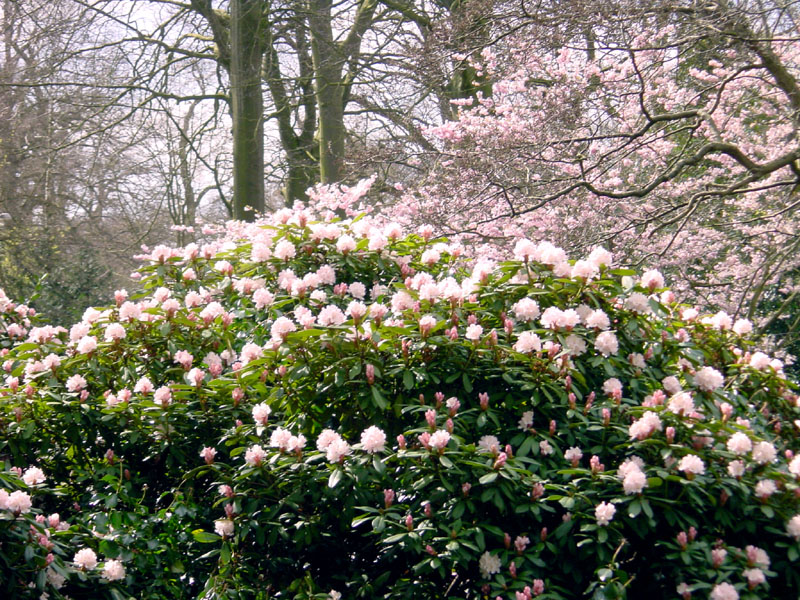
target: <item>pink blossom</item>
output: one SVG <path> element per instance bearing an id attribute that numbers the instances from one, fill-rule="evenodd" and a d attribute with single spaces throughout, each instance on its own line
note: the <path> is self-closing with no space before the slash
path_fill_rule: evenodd
<path id="1" fill-rule="evenodd" d="M 126 337 L 126 330 L 121 324 L 117 323 L 110 323 L 106 328 L 104 334 L 104 338 L 106 342 L 111 342 L 123 339 Z"/>
<path id="2" fill-rule="evenodd" d="M 83 354 L 88 354 L 93 352 L 97 347 L 97 339 L 93 336 L 86 335 L 78 343 L 76 349 L 78 353 Z"/>
<path id="3" fill-rule="evenodd" d="M 273 253 L 276 258 L 280 260 L 288 260 L 295 257 L 296 253 L 296 249 L 294 245 L 287 240 L 280 240 L 276 245 Z"/>
<path id="4" fill-rule="evenodd" d="M 525 322 L 530 321 L 538 317 L 540 313 L 539 307 L 537 302 L 530 298 L 523 298 L 512 306 L 512 310 L 518 320 Z"/>
<path id="5" fill-rule="evenodd" d="M 695 375 L 695 383 L 702 391 L 710 392 L 716 389 L 722 385 L 724 381 L 724 376 L 714 368 L 706 366 L 699 370 Z"/>
<path id="6" fill-rule="evenodd" d="M 262 347 L 254 343 L 248 343 L 243 346 L 240 355 L 240 359 L 243 364 L 246 365 L 251 362 L 260 359 L 263 355 L 263 351 Z"/>
<path id="7" fill-rule="evenodd" d="M 326 458 L 330 463 L 335 464 L 341 462 L 344 458 L 344 457 L 350 453 L 351 449 L 348 443 L 338 436 L 328 444 L 326 448 Z"/>
<path id="8" fill-rule="evenodd" d="M 154 402 L 161 405 L 163 409 L 170 405 L 172 400 L 171 389 L 167 386 L 163 386 L 155 390 L 154 397 Z"/>
<path id="9" fill-rule="evenodd" d="M 450 433 L 445 430 L 436 430 L 430 437 L 429 444 L 432 449 L 441 451 L 446 447 L 450 440 Z"/>
<path id="10" fill-rule="evenodd" d="M 97 566 L 98 562 L 97 557 L 94 551 L 88 548 L 83 548 L 76 553 L 73 559 L 73 563 L 80 569 L 85 571 L 88 570 L 92 570 Z"/>
<path id="11" fill-rule="evenodd" d="M 663 288 L 665 285 L 664 276 L 657 270 L 649 270 L 644 273 L 641 278 L 640 284 L 651 292 L 658 288 Z"/>
<path id="12" fill-rule="evenodd" d="M 739 600 L 739 595 L 734 586 L 727 582 L 723 582 L 714 586 L 710 595 L 710 600 Z"/>
<path id="13" fill-rule="evenodd" d="M 739 455 L 744 455 L 751 451 L 752 447 L 752 443 L 749 437 L 744 432 L 736 432 L 727 440 L 727 449 L 734 454 Z"/>
<path id="14" fill-rule="evenodd" d="M 419 321 L 420 332 L 424 336 L 428 335 L 433 328 L 436 324 L 436 319 L 431 315 L 424 315 Z"/>
<path id="15" fill-rule="evenodd" d="M 346 254 L 356 249 L 356 242 L 354 238 L 348 234 L 344 234 L 337 240 L 336 245 L 337 250 L 343 254 Z"/>
<path id="16" fill-rule="evenodd" d="M 607 526 L 614 516 L 616 512 L 616 508 L 612 503 L 602 502 L 595 508 L 595 516 L 598 526 Z"/>
<path id="17" fill-rule="evenodd" d="M 66 382 L 66 387 L 68 391 L 73 392 L 78 392 L 86 388 L 87 382 L 83 376 L 76 374 L 68 378 Z"/>
<path id="18" fill-rule="evenodd" d="M 385 448 L 386 436 L 382 430 L 376 426 L 371 426 L 362 432 L 361 437 L 361 444 L 363 449 L 368 452 L 371 453 L 383 452 Z"/>
<path id="19" fill-rule="evenodd" d="M 786 528 L 788 535 L 795 538 L 795 540 L 800 540 L 800 514 L 795 514 L 787 523 Z"/>
<path id="20" fill-rule="evenodd" d="M 36 467 L 30 467 L 23 473 L 22 478 L 26 485 L 31 486 L 38 485 L 42 483 L 47 479 L 44 473 L 40 468 Z"/>
<path id="21" fill-rule="evenodd" d="M 271 412 L 271 408 L 265 403 L 261 403 L 254 406 L 252 410 L 252 416 L 256 424 L 264 426 L 267 425 L 268 419 Z"/>
<path id="22" fill-rule="evenodd" d="M 687 454 L 678 462 L 678 470 L 683 471 L 689 476 L 705 473 L 705 465 L 699 456 L 692 454 Z"/>
<path id="23" fill-rule="evenodd" d="M 296 327 L 294 323 L 286 317 L 282 316 L 277 318 L 272 325 L 270 330 L 272 338 L 278 340 L 285 340 L 288 333 L 296 331 Z"/>
<path id="24" fill-rule="evenodd" d="M 317 318 L 318 323 L 322 326 L 337 326 L 342 324 L 346 319 L 345 315 L 338 306 L 332 305 L 328 305 L 321 310 Z"/>
<path id="25" fill-rule="evenodd" d="M 155 388 L 147 377 L 142 377 L 136 383 L 133 391 L 136 393 L 143 394 L 145 395 L 153 392 Z"/>
<path id="26" fill-rule="evenodd" d="M 248 448 L 245 454 L 245 460 L 248 465 L 253 466 L 259 466 L 262 462 L 266 455 L 266 453 L 260 445 L 254 445 Z"/>
<path id="27" fill-rule="evenodd" d="M 577 447 L 570 447 L 564 454 L 564 458 L 571 462 L 573 467 L 577 467 L 583 455 L 582 451 Z"/>
<path id="28" fill-rule="evenodd" d="M 771 443 L 763 441 L 756 444 L 753 448 L 752 453 L 752 457 L 755 462 L 761 465 L 767 464 L 773 462 L 777 456 L 777 451 Z"/>
<path id="29" fill-rule="evenodd" d="M 610 331 L 602 331 L 597 337 L 594 345 L 597 350 L 606 357 L 618 353 L 618 341 L 616 335 Z"/>
<path id="30" fill-rule="evenodd" d="M 175 362 L 181 365 L 185 370 L 189 370 L 191 368 L 193 360 L 193 356 L 189 352 L 185 350 L 180 350 L 175 353 L 173 358 Z"/>
<path id="31" fill-rule="evenodd" d="M 216 449 L 212 447 L 204 447 L 200 452 L 200 456 L 205 460 L 206 464 L 212 464 L 217 453 Z"/>
<path id="32" fill-rule="evenodd" d="M 483 328 L 477 324 L 472 324 L 467 327 L 465 335 L 466 339 L 476 342 L 479 341 L 481 336 L 483 332 Z"/>
<path id="33" fill-rule="evenodd" d="M 537 352 L 541 350 L 542 346 L 539 336 L 531 331 L 523 331 L 520 335 L 518 340 L 514 345 L 514 349 L 518 352 L 524 353 Z"/>

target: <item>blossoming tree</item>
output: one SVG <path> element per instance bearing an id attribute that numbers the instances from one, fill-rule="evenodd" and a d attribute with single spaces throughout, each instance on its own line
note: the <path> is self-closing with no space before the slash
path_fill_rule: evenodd
<path id="1" fill-rule="evenodd" d="M 631 262 L 660 263 L 700 300 L 754 320 L 767 290 L 780 288 L 780 302 L 774 302 L 773 320 L 784 317 L 797 296 L 798 241 L 797 198 L 799 148 L 797 131 L 800 90 L 796 76 L 799 50 L 794 7 L 772 2 L 665 3 L 656 0 L 646 2 L 570 3 L 570 11 L 563 11 L 558 3 L 542 3 L 500 43 L 469 59 L 477 70 L 493 81 L 491 97 L 462 100 L 458 119 L 430 130 L 441 151 L 434 169 L 421 186 L 410 188 L 395 208 L 396 217 L 437 224 L 443 231 L 493 243 L 507 243 L 520 235 L 551 240 L 578 251 L 603 243 Z"/>
<path id="2" fill-rule="evenodd" d="M 360 218 L 346 222 L 321 220 L 300 206 L 255 224 L 234 223 L 207 245 L 154 249 L 139 272 L 141 292 L 117 291 L 113 307 L 90 308 L 70 330 L 21 324 L 12 347 L 3 349 L 0 391 L 0 583 L 3 597 L 98 598 L 583 598 L 782 598 L 800 586 L 795 564 L 800 554 L 800 471 L 797 386 L 784 376 L 781 362 L 758 350 L 749 321 L 701 314 L 678 300 L 655 269 L 641 273 L 615 268 L 613 254 L 599 247 L 575 261 L 555 245 L 519 239 L 509 260 L 463 260 L 459 246 L 431 238 L 430 227 L 405 237 L 399 226 Z M 9 299 L 1 313 L 17 315 Z"/>

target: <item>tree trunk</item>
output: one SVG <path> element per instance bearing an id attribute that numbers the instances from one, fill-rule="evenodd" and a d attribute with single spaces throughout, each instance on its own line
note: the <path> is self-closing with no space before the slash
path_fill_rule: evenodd
<path id="1" fill-rule="evenodd" d="M 319 125 L 318 129 L 320 181 L 324 184 L 336 183 L 341 179 L 343 171 L 344 143 L 345 132 L 343 114 L 342 79 L 342 70 L 344 62 L 339 49 L 333 38 L 332 27 L 332 0 L 310 0 L 309 5 L 309 19 L 312 47 L 312 54 L 315 76 L 315 91 L 317 102 Z"/>
<path id="2" fill-rule="evenodd" d="M 233 161 L 234 189 L 233 194 L 234 218 L 249 221 L 254 220 L 256 212 L 264 212 L 264 153 L 263 130 L 263 100 L 261 84 L 262 34 L 262 0 L 231 0 L 231 64 L 230 71 L 233 126 Z"/>

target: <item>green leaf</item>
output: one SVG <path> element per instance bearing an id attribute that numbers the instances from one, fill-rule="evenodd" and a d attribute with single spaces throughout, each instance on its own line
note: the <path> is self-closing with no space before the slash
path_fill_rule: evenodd
<path id="1" fill-rule="evenodd" d="M 408 370 L 405 370 L 403 376 L 403 381 L 404 387 L 408 390 L 414 389 L 414 378 L 412 372 Z"/>
<path id="2" fill-rule="evenodd" d="M 192 535 L 195 540 L 200 543 L 214 543 L 219 541 L 223 538 L 215 533 L 207 532 L 201 529 L 196 530 L 192 531 Z"/>
<path id="3" fill-rule="evenodd" d="M 335 488 L 342 479 L 342 470 L 339 468 L 335 468 L 331 473 L 328 479 L 328 488 Z"/>
<path id="4" fill-rule="evenodd" d="M 385 410 L 388 406 L 388 403 L 382 394 L 378 387 L 373 385 L 371 389 L 372 396 L 375 403 L 381 410 Z"/>
<path id="5" fill-rule="evenodd" d="M 606 542 L 608 538 L 608 532 L 606 528 L 601 526 L 598 530 L 597 534 L 598 542 L 602 544 Z"/>
<path id="6" fill-rule="evenodd" d="M 498 472 L 493 471 L 484 475 L 479 479 L 479 483 L 484 485 L 489 484 L 495 481 L 498 476 Z"/>
<path id="7" fill-rule="evenodd" d="M 373 454 L 373 466 L 377 472 L 382 474 L 385 472 L 386 468 L 384 463 L 379 456 Z"/>

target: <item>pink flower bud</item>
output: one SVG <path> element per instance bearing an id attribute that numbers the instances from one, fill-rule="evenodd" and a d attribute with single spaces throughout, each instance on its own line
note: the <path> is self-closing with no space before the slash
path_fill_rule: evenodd
<path id="1" fill-rule="evenodd" d="M 411 515 L 412 514 L 408 514 L 405 519 L 405 524 L 408 531 L 412 531 L 414 527 L 413 526 L 413 519 Z"/>
<path id="2" fill-rule="evenodd" d="M 432 516 L 432 509 L 430 501 L 426 501 L 423 506 L 424 506 L 424 513 L 427 518 L 431 518 Z"/>
<path id="3" fill-rule="evenodd" d="M 472 487 L 470 483 L 466 482 L 462 484 L 462 493 L 464 497 L 468 497 L 471 487 Z"/>
<path id="4" fill-rule="evenodd" d="M 534 579 L 532 588 L 532 592 L 534 596 L 541 595 L 544 591 L 545 588 L 543 580 L 539 579 Z"/>
<path id="5" fill-rule="evenodd" d="M 555 435 L 556 429 L 556 422 L 555 420 L 551 420 L 549 426 L 549 432 L 551 436 Z"/>
<path id="6" fill-rule="evenodd" d="M 406 447 L 406 441 L 403 435 L 401 434 L 399 435 L 398 435 L 396 439 L 398 444 L 398 448 L 401 449 L 405 449 Z"/>
<path id="7" fill-rule="evenodd" d="M 480 406 L 481 410 L 487 410 L 489 405 L 489 397 L 488 393 L 479 393 L 479 398 Z"/>
<path id="8" fill-rule="evenodd" d="M 516 564 L 512 561 L 509 566 L 509 572 L 510 576 L 514 579 L 516 579 L 517 575 Z"/>
<path id="9" fill-rule="evenodd" d="M 366 377 L 367 381 L 369 385 L 373 385 L 375 381 L 375 367 L 371 364 L 367 364 L 365 369 Z"/>
<path id="10" fill-rule="evenodd" d="M 540 539 L 542 542 L 546 541 L 548 534 L 548 528 L 543 526 L 540 532 Z"/>
<path id="11" fill-rule="evenodd" d="M 226 516 L 230 519 L 235 513 L 235 508 L 233 503 L 228 503 L 230 504 L 226 504 L 224 508 Z"/>
<path id="12" fill-rule="evenodd" d="M 688 532 L 688 537 L 689 541 L 693 542 L 696 538 L 697 532 L 696 528 L 694 526 L 690 526 Z"/>
<path id="13" fill-rule="evenodd" d="M 506 549 L 510 549 L 512 540 L 511 539 L 510 535 L 508 533 L 504 533 L 504 545 Z"/>
<path id="14" fill-rule="evenodd" d="M 603 425 L 607 427 L 610 423 L 611 413 L 609 409 L 607 408 L 603 408 L 602 411 Z"/>
<path id="15" fill-rule="evenodd" d="M 430 409 L 425 412 L 425 418 L 428 425 L 430 429 L 435 430 L 436 428 L 436 410 Z"/>
<path id="16" fill-rule="evenodd" d="M 432 546 L 428 544 L 427 546 L 426 544 L 426 552 L 431 555 L 433 556 L 437 556 L 437 552 L 434 550 Z"/>
<path id="17" fill-rule="evenodd" d="M 666 428 L 665 432 L 666 438 L 668 443 L 672 444 L 674 442 L 675 436 L 676 431 L 674 427 L 670 426 Z"/>
<path id="18" fill-rule="evenodd" d="M 454 428 L 454 424 L 451 418 L 448 418 L 445 423 L 445 428 L 448 433 L 452 433 Z"/>
<path id="19" fill-rule="evenodd" d="M 686 550 L 688 537 L 685 531 L 682 531 L 677 534 L 676 539 L 678 543 L 682 550 Z"/>
<path id="20" fill-rule="evenodd" d="M 537 500 L 543 496 L 545 492 L 544 484 L 537 482 L 532 486 L 531 496 L 533 500 Z"/>
<path id="21" fill-rule="evenodd" d="M 383 494 L 384 492 L 384 496 L 385 508 L 389 509 L 391 507 L 395 498 L 395 493 L 393 489 L 384 489 Z"/>

